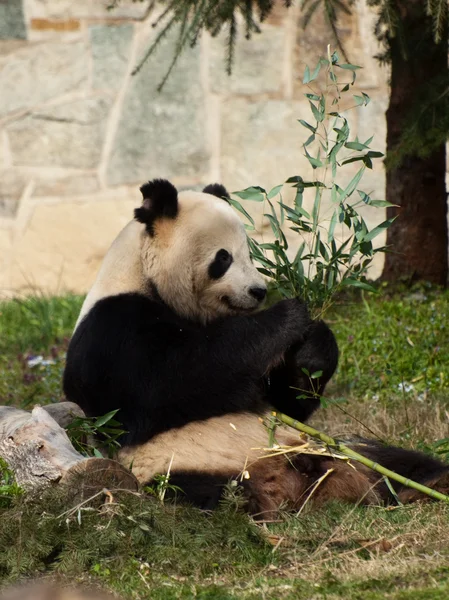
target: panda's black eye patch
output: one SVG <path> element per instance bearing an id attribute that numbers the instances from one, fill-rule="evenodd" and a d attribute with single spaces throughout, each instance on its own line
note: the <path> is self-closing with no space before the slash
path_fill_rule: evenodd
<path id="1" fill-rule="evenodd" d="M 220 249 L 217 253 L 212 263 L 211 262 L 208 269 L 209 277 L 212 279 L 218 279 L 222 277 L 226 272 L 229 268 L 233 261 L 232 255 L 224 249 Z"/>

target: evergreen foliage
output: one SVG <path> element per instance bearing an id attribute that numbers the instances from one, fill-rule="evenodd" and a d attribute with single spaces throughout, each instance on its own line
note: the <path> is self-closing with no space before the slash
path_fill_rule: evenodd
<path id="1" fill-rule="evenodd" d="M 153 24 L 158 30 L 157 36 L 134 70 L 136 74 L 152 54 L 163 38 L 176 26 L 178 31 L 176 49 L 169 69 L 159 87 L 163 87 L 184 47 L 195 45 L 202 31 L 206 30 L 214 37 L 225 28 L 228 34 L 226 53 L 228 75 L 232 70 L 235 46 L 241 22 L 246 39 L 251 38 L 252 34 L 261 32 L 261 24 L 273 11 L 275 4 L 274 0 L 161 0 L 160 4 L 165 5 L 165 9 Z M 415 154 L 425 157 L 446 140 L 449 132 L 449 73 L 445 73 L 436 79 L 428 82 L 426 90 L 417 92 L 413 110 L 407 116 L 401 142 L 389 158 L 387 164 L 393 167 L 399 165 L 405 157 Z M 374 33 L 384 46 L 384 51 L 377 57 L 384 62 L 390 62 L 390 44 L 393 37 L 398 39 L 405 61 L 409 58 L 411 53 L 425 51 L 417 38 L 425 36 L 430 26 L 435 43 L 447 43 L 448 0 L 422 0 L 422 30 L 415 32 L 407 31 L 403 25 L 397 0 L 367 0 L 367 4 L 378 14 Z M 339 37 L 337 25 L 340 13 L 350 14 L 350 8 L 358 0 L 301 0 L 302 26 L 307 27 L 316 11 L 322 11 L 333 33 L 334 41 L 348 62 L 345 50 Z M 292 5 L 292 0 L 283 0 L 286 8 Z"/>
<path id="2" fill-rule="evenodd" d="M 23 490 L 18 486 L 14 480 L 13 473 L 9 469 L 4 460 L 0 457 L 0 510 L 11 506 L 14 500 L 22 494 Z"/>
<path id="3" fill-rule="evenodd" d="M 246 38 L 250 39 L 253 33 L 261 33 L 260 24 L 268 17 L 275 5 L 275 0 L 162 0 L 161 4 L 167 5 L 165 9 L 152 26 L 160 28 L 155 40 L 150 46 L 140 62 L 134 70 L 133 74 L 137 73 L 152 54 L 158 45 L 174 26 L 178 25 L 178 36 L 175 54 L 169 69 L 159 87 L 160 90 L 166 81 L 182 51 L 187 45 L 194 46 L 203 30 L 207 30 L 213 37 L 217 36 L 224 27 L 228 25 L 227 62 L 227 73 L 231 74 L 235 45 L 238 33 L 238 14 L 242 18 Z M 283 0 L 286 7 L 292 5 L 292 0 Z"/>
<path id="4" fill-rule="evenodd" d="M 99 562 L 113 572 L 119 573 L 125 561 L 135 560 L 137 565 L 142 561 L 166 574 L 206 576 L 215 573 L 238 569 L 243 575 L 249 564 L 264 566 L 270 558 L 270 550 L 260 529 L 229 500 L 211 514 L 186 506 L 180 507 L 175 504 L 163 504 L 142 494 L 114 492 L 112 502 L 102 505 L 103 498 L 97 497 L 88 502 L 70 509 L 70 497 L 59 487 L 48 492 L 35 502 L 20 497 L 8 510 L 2 510 L 0 522 L 0 580 L 13 580 L 25 576 L 34 576 L 47 570 L 74 575 L 82 571 L 95 573 Z"/>
<path id="5" fill-rule="evenodd" d="M 398 167 L 407 156 L 428 157 L 434 150 L 446 141 L 449 131 L 449 71 L 447 70 L 427 80 L 425 87 L 417 85 L 413 91 L 413 105 L 404 118 L 401 138 L 395 148 L 390 148 L 386 163 L 388 168 Z M 435 44 L 447 44 L 448 8 L 448 0 L 429 0 L 407 10 L 422 12 L 421 25 L 419 29 L 406 27 L 401 16 L 397 0 L 368 0 L 367 4 L 377 12 L 377 20 L 375 28 L 375 36 L 382 43 L 384 51 L 376 57 L 383 62 L 390 63 L 393 40 L 397 42 L 404 62 L 412 61 L 421 54 L 431 52 L 432 38 Z"/>

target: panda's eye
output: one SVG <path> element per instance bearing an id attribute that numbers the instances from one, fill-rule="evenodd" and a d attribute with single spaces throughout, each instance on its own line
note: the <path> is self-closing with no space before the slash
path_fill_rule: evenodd
<path id="1" fill-rule="evenodd" d="M 222 249 L 217 252 L 215 259 L 215 261 L 226 262 L 232 262 L 232 257 L 230 253 L 224 249 Z"/>
<path id="2" fill-rule="evenodd" d="M 233 260 L 232 256 L 229 252 L 224 249 L 220 249 L 216 254 L 215 258 L 209 266 L 208 272 L 211 279 L 218 279 L 222 277 L 226 272 L 229 268 Z"/>

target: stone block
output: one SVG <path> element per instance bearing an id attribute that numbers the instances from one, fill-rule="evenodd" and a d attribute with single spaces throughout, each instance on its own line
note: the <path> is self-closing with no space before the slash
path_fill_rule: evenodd
<path id="1" fill-rule="evenodd" d="M 29 46 L 27 40 L 4 40 L 0 39 L 0 64 L 3 64 L 2 58 L 6 57 L 11 54 L 15 52 L 21 48 Z"/>
<path id="2" fill-rule="evenodd" d="M 20 173 L 12 169 L 5 169 L 0 171 L 0 217 L 14 218 L 17 212 L 20 198 L 27 184 L 26 178 Z"/>
<path id="3" fill-rule="evenodd" d="M 45 19 L 39 18 L 32 18 L 30 24 L 30 28 L 35 31 L 40 31 L 71 32 L 80 30 L 81 24 L 78 19 L 54 20 Z"/>
<path id="4" fill-rule="evenodd" d="M 0 228 L 0 298 L 5 298 L 11 290 L 10 271 L 13 242 L 13 232 L 8 229 Z"/>
<path id="5" fill-rule="evenodd" d="M 5 2 L 0 2 L 0 39 L 26 39 L 27 35 L 23 9 L 22 0 L 8 0 Z"/>
<path id="6" fill-rule="evenodd" d="M 120 26 L 97 25 L 89 28 L 93 66 L 92 85 L 94 89 L 108 89 L 115 90 L 119 89 L 126 71 L 129 60 L 129 51 L 134 32 L 133 24 L 118 25 Z"/>
<path id="7" fill-rule="evenodd" d="M 306 65 L 312 71 L 317 64 L 320 58 L 327 56 L 327 45 L 330 44 L 333 50 L 335 46 L 333 32 L 325 17 L 324 12 L 319 7 L 304 30 L 302 15 L 298 20 L 295 46 L 293 60 L 293 88 L 295 97 L 299 98 L 311 91 L 302 83 Z M 324 89 L 326 82 L 324 78 L 321 78 L 317 81 L 313 82 L 313 87 Z"/>
<path id="8" fill-rule="evenodd" d="M 31 182 L 33 183 L 32 192 L 33 197 L 54 196 L 61 198 L 67 196 L 91 194 L 99 190 L 99 185 L 96 175 L 90 172 L 64 173 L 61 169 L 49 168 L 30 168 L 16 167 L 14 168 L 0 169 L 0 217 L 12 217 L 16 215 L 20 199 L 27 185 Z"/>
<path id="9" fill-rule="evenodd" d="M 118 2 L 111 0 L 23 0 L 26 8 L 26 14 L 31 18 L 39 18 L 51 20 L 56 19 L 76 18 L 85 19 L 95 18 L 110 19 L 124 18 L 140 20 L 144 17 L 152 0 L 134 1 L 136 0 L 121 0 Z"/>
<path id="10" fill-rule="evenodd" d="M 140 200 L 138 190 L 120 189 L 90 198 L 82 198 L 72 197 L 59 204 L 37 204 L 32 211 L 25 230 L 21 236 L 17 235 L 13 255 L 9 254 L 12 262 L 11 286 L 17 291 L 26 292 L 36 290 L 51 294 L 55 294 L 69 291 L 84 293 L 89 289 L 93 282 L 106 252 L 113 240 L 122 228 L 131 220 L 134 208 L 139 205 Z"/>
<path id="11" fill-rule="evenodd" d="M 0 117 L 17 111 L 28 110 L 35 106 L 56 98 L 71 91 L 85 89 L 88 77 L 88 52 L 86 44 L 82 41 L 68 43 L 53 42 L 42 44 L 31 44 L 0 56 Z"/>
<path id="12" fill-rule="evenodd" d="M 215 38 L 211 38 L 210 59 L 210 64 L 209 68 L 211 91 L 219 93 L 239 94 L 282 93 L 284 60 L 286 60 L 284 47 L 286 39 L 285 28 L 265 25 L 261 34 L 253 34 L 250 40 L 246 39 L 242 33 L 238 36 L 231 75 L 227 75 L 226 68 L 227 46 L 228 34 L 224 33 Z"/>
<path id="13" fill-rule="evenodd" d="M 83 169 L 95 169 L 100 161 L 103 142 L 105 134 L 108 114 L 111 104 L 111 98 L 95 96 L 61 105 L 53 106 L 35 112 L 19 121 L 12 123 L 6 130 L 8 134 L 13 164 L 25 166 L 56 166 Z"/>
<path id="14" fill-rule="evenodd" d="M 99 183 L 96 175 L 92 173 L 83 173 L 67 175 L 52 175 L 49 173 L 45 178 L 41 168 L 39 172 L 42 178 L 38 179 L 35 176 L 35 184 L 33 190 L 33 196 L 37 197 L 42 196 L 55 196 L 59 198 L 66 196 L 81 195 L 92 194 L 99 190 Z"/>
<path id="15" fill-rule="evenodd" d="M 252 102 L 244 99 L 232 98 L 223 103 L 221 118 L 221 179 L 230 190 L 237 190 L 253 185 L 259 185 L 268 189 L 285 181 L 288 177 L 299 174 L 307 176 L 310 166 L 303 154 L 302 145 L 307 138 L 306 131 L 296 120 L 306 117 L 309 105 L 305 102 L 297 102 L 274 100 Z"/>
<path id="16" fill-rule="evenodd" d="M 209 151 L 206 138 L 206 120 L 205 95 L 200 82 L 200 58 L 198 46 L 184 51 L 161 92 L 156 89 L 168 71 L 176 49 L 176 35 L 172 35 L 164 40 L 156 51 L 145 64 L 138 74 L 131 78 L 125 97 L 107 171 L 107 180 L 110 185 L 141 182 L 154 177 L 199 177 L 209 169 Z"/>
<path id="17" fill-rule="evenodd" d="M 356 109 L 358 116 L 358 125 L 356 133 L 360 140 L 364 142 L 374 135 L 373 140 L 370 145 L 372 149 L 386 153 L 386 120 L 385 115 L 388 105 L 388 96 L 375 90 L 374 93 L 369 94 L 371 99 L 370 103 L 366 106 L 361 106 Z"/>
<path id="18" fill-rule="evenodd" d="M 349 62 L 364 67 L 357 74 L 357 86 L 364 91 L 380 85 L 387 91 L 386 83 L 388 75 L 387 70 L 379 64 L 375 56 L 380 51 L 378 42 L 374 34 L 374 27 L 377 17 L 372 9 L 363 2 L 354 7 L 350 15 L 340 11 L 338 21 L 336 25 L 339 39 L 346 53 L 346 58 L 337 46 L 334 35 L 323 10 L 317 9 L 304 30 L 302 15 L 298 20 L 293 64 L 294 78 L 294 95 L 298 97 L 308 91 L 302 82 L 306 64 L 312 70 L 317 64 L 320 57 L 327 57 L 327 46 L 330 45 L 332 51 L 337 50 L 341 62 Z M 321 78 L 318 83 L 323 87 L 326 79 Z M 341 76 L 342 81 L 348 80 Z M 316 82 L 312 86 L 318 86 Z"/>
<path id="19" fill-rule="evenodd" d="M 6 133 L 0 129 L 0 172 L 8 167 L 10 163 L 10 158 L 8 141 Z M 0 176 L 0 182 L 1 180 L 1 174 Z"/>

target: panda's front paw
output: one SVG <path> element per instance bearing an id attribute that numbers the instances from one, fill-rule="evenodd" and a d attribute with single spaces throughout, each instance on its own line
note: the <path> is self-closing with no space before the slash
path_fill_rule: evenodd
<path id="1" fill-rule="evenodd" d="M 304 342 L 295 343 L 289 350 L 285 357 L 286 364 L 291 372 L 295 374 L 295 386 L 302 385 L 301 389 L 310 385 L 314 384 L 314 389 L 319 391 L 322 395 L 325 386 L 336 370 L 338 363 L 338 346 L 334 335 L 330 328 L 322 321 L 314 321 L 308 326 Z M 310 381 L 311 375 L 320 373 L 320 375 L 315 375 L 315 382 Z"/>
<path id="2" fill-rule="evenodd" d="M 275 305 L 279 310 L 283 312 L 284 317 L 283 322 L 283 330 L 287 339 L 288 345 L 303 341 L 307 328 L 311 322 L 307 305 L 296 298 L 284 300 Z"/>

